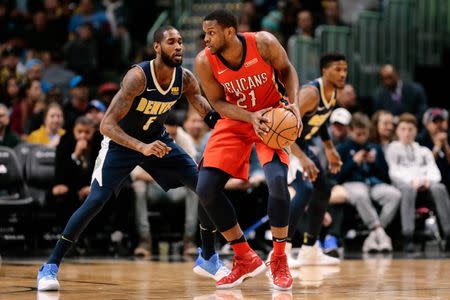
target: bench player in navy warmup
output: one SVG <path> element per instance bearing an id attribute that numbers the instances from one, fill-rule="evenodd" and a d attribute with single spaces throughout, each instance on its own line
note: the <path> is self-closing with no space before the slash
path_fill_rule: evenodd
<path id="1" fill-rule="evenodd" d="M 81 206 L 70 218 L 47 263 L 39 269 L 37 281 L 37 290 L 59 290 L 57 275 L 60 262 L 91 220 L 102 208 L 109 198 L 117 195 L 123 181 L 138 164 L 149 173 L 163 189 L 167 190 L 184 185 L 195 192 L 198 176 L 197 165 L 184 150 L 179 147 L 166 133 L 163 123 L 167 113 L 183 94 L 211 128 L 220 117 L 212 108 L 202 95 L 197 81 L 191 72 L 181 67 L 183 50 L 182 38 L 177 30 L 170 26 L 160 27 L 155 33 L 153 46 L 156 52 L 156 59 L 143 62 L 132 67 L 125 76 L 120 89 L 113 99 L 99 128 L 104 136 L 92 178 L 90 194 Z M 199 214 L 203 251 L 196 262 L 196 269 L 201 269 L 199 273 L 213 278 L 217 280 L 229 273 L 214 251 L 214 234 L 215 228 L 200 205 Z"/>

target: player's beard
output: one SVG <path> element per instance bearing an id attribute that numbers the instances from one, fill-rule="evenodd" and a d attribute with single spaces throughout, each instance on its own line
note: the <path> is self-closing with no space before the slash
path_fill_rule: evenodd
<path id="1" fill-rule="evenodd" d="M 182 63 L 182 59 L 178 62 L 174 61 L 168 54 L 163 51 L 161 51 L 161 58 L 164 64 L 165 64 L 170 67 L 177 67 L 181 65 Z"/>

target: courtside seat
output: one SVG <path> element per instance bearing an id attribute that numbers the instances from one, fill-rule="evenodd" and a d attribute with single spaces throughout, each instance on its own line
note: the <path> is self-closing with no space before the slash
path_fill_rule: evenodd
<path id="1" fill-rule="evenodd" d="M 37 146 L 32 148 L 27 158 L 25 167 L 26 181 L 29 188 L 30 194 L 41 206 L 45 204 L 46 195 L 48 191 L 52 186 L 54 181 L 55 167 L 55 156 L 56 154 L 55 149 L 45 146 Z"/>

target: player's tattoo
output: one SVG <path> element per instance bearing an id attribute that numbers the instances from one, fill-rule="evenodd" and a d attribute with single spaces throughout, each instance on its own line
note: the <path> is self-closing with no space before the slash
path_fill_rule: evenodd
<path id="1" fill-rule="evenodd" d="M 198 112 L 203 119 L 207 114 L 212 109 L 210 104 L 205 97 L 202 96 L 200 88 L 197 80 L 192 73 L 188 70 L 183 68 L 183 93 L 186 97 L 190 103 Z"/>
<path id="2" fill-rule="evenodd" d="M 123 146 L 136 150 L 141 142 L 125 133 L 118 123 L 127 114 L 131 107 L 135 97 L 142 93 L 146 86 L 145 76 L 141 69 L 135 67 L 126 74 L 121 84 L 121 88 L 117 94 L 114 97 L 106 113 L 101 125 L 101 129 L 102 133 L 110 138 L 117 143 Z"/>
<path id="3" fill-rule="evenodd" d="M 258 32 L 258 33 L 261 37 L 256 44 L 257 46 L 257 48 L 261 56 L 267 63 L 271 65 L 272 64 L 271 57 L 272 54 L 270 50 L 270 44 L 269 46 L 270 41 L 267 34 L 263 32 Z"/>

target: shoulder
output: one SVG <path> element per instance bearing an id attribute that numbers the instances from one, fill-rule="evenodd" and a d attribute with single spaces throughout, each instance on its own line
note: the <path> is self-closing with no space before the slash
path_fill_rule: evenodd
<path id="1" fill-rule="evenodd" d="M 193 84 L 194 86 L 198 84 L 197 80 L 193 73 L 189 70 L 185 68 L 182 68 L 182 76 L 183 88 L 183 92 L 185 92 L 192 87 Z"/>
<path id="2" fill-rule="evenodd" d="M 144 72 L 142 68 L 136 65 L 129 69 L 128 71 L 125 75 L 122 81 L 121 85 L 121 89 L 125 89 L 129 92 L 131 92 L 135 94 L 139 94 L 142 93 L 146 86 L 146 77 Z"/>
<path id="3" fill-rule="evenodd" d="M 255 38 L 255 42 L 258 50 L 261 56 L 265 59 L 266 59 L 272 56 L 271 49 L 271 47 L 277 44 L 278 42 L 277 38 L 272 34 L 266 31 L 259 31 L 254 34 Z"/>
<path id="4" fill-rule="evenodd" d="M 204 49 L 198 53 L 195 59 L 195 63 L 204 66 L 209 65 L 209 60 L 207 56 L 206 49 Z"/>

